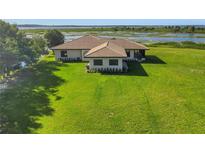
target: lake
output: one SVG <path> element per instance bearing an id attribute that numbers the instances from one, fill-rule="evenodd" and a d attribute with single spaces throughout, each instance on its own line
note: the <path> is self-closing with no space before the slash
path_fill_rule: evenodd
<path id="1" fill-rule="evenodd" d="M 148 33 L 128 32 L 109 32 L 105 31 L 107 32 L 96 32 L 90 33 L 101 37 L 105 37 L 114 38 L 112 37 L 124 38 L 139 42 L 146 43 L 166 42 L 175 42 L 190 41 L 198 43 L 205 43 L 205 34 L 199 34 L 181 33 L 177 33 L 179 34 L 173 33 L 160 33 L 156 32 Z M 68 41 L 79 38 L 80 37 L 84 35 L 91 34 L 88 32 L 71 32 L 67 33 L 63 33 L 65 37 L 65 40 Z"/>
<path id="2" fill-rule="evenodd" d="M 89 32 L 61 32 L 63 33 L 65 37 L 65 41 L 70 41 L 74 39 L 76 39 L 82 36 L 90 34 L 96 35 L 102 37 L 106 37 L 113 38 L 113 37 L 129 39 L 135 41 L 145 43 L 167 42 L 175 42 L 190 41 L 198 43 L 205 43 L 205 34 L 201 34 L 193 33 L 192 34 L 188 33 L 168 33 L 150 32 L 143 32 L 145 33 L 139 32 L 132 32 L 116 31 L 118 32 L 110 31 L 105 31 L 91 32 L 87 31 Z M 40 34 L 31 33 L 27 33 L 27 37 L 30 38 L 34 37 L 32 36 L 34 35 L 38 35 Z"/>

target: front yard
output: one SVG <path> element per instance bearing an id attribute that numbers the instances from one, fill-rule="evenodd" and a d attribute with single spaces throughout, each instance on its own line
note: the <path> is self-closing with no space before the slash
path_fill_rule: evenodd
<path id="1" fill-rule="evenodd" d="M 2 133 L 205 133 L 205 50 L 168 48 L 153 47 L 147 54 L 148 60 L 141 64 L 134 63 L 127 65 L 131 68 L 129 72 L 125 74 L 116 74 L 86 73 L 85 68 L 86 63 L 56 63 L 53 56 L 48 56 L 36 65 L 17 74 L 18 82 L 0 94 L 0 129 Z"/>

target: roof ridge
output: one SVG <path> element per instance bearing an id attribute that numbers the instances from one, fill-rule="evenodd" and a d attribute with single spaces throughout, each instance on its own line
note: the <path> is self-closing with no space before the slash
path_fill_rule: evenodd
<path id="1" fill-rule="evenodd" d="M 91 49 L 91 50 L 100 46 L 106 43 L 106 45 L 104 47 L 100 48 L 101 49 L 103 49 L 107 47 L 107 44 L 109 42 L 105 42 L 101 44 Z M 99 48 L 98 50 L 94 51 L 95 52 L 87 53 L 86 56 L 87 56 L 91 54 L 95 53 L 99 51 Z"/>
<path id="2" fill-rule="evenodd" d="M 109 39 L 107 42 L 107 48 L 108 48 L 114 52 L 118 54 L 121 54 L 122 56 L 121 52 L 119 52 L 116 50 L 112 48 L 110 48 L 112 47 L 108 45 L 114 45 L 116 47 L 121 49 L 125 51 L 125 49 L 118 45 L 113 42 L 109 42 L 111 41 Z"/>
<path id="3" fill-rule="evenodd" d="M 98 46 L 93 48 L 94 49 L 89 50 L 87 54 L 86 53 L 85 57 L 88 57 L 92 55 L 98 55 L 99 52 L 99 55 L 103 55 L 105 51 L 106 54 L 107 52 L 111 55 L 114 55 L 118 57 L 120 56 L 121 57 L 125 57 L 126 53 L 125 54 L 125 49 L 118 45 L 108 40 L 109 41 L 107 41 L 102 44 Z M 104 50 L 105 49 L 107 50 Z"/>
<path id="4" fill-rule="evenodd" d="M 119 52 L 109 47 L 108 46 L 109 49 L 116 53 L 121 54 L 121 52 Z M 125 49 L 121 47 L 120 46 L 115 44 L 116 43 L 111 43 L 111 42 L 109 43 L 113 44 L 118 47 L 124 50 L 125 52 Z"/>

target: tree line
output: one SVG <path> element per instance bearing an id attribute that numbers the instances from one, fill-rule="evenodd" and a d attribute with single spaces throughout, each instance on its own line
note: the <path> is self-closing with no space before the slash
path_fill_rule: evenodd
<path id="1" fill-rule="evenodd" d="M 34 36 L 31 38 L 27 37 L 25 33 L 19 30 L 16 25 L 12 25 L 1 20 L 0 21 L 0 77 L 9 75 L 13 70 L 21 68 L 20 67 L 21 62 L 23 62 L 29 65 L 33 63 L 36 63 L 41 55 L 49 53 L 47 52 L 49 47 L 54 46 L 56 45 L 64 42 L 64 36 L 59 31 L 55 30 L 48 30 L 43 37 L 39 35 Z"/>
<path id="2" fill-rule="evenodd" d="M 196 32 L 201 33 L 205 33 L 205 28 L 201 27 L 197 27 L 193 25 L 189 25 L 191 26 L 142 26 L 138 27 L 132 26 L 117 26 L 112 28 L 114 32 L 115 31 L 127 31 L 144 32 L 171 32 L 178 33 L 176 32 L 181 33 L 192 33 Z"/>

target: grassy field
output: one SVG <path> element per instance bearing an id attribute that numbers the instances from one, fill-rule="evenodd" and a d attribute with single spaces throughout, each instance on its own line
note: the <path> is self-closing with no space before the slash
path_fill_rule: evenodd
<path id="1" fill-rule="evenodd" d="M 205 133 L 205 51 L 194 49 L 184 49 L 160 47 L 152 47 L 147 53 L 148 60 L 142 64 L 134 63 L 129 63 L 130 71 L 126 74 L 115 74 L 85 73 L 85 67 L 86 63 L 57 63 L 52 56 L 47 57 L 36 65 L 17 74 L 18 82 L 13 85 L 7 90 L 0 94 L 1 109 L 0 107 L 1 123 L 0 130 L 5 133 Z"/>
<path id="2" fill-rule="evenodd" d="M 161 47 L 165 46 L 163 47 L 179 48 L 188 48 L 197 49 L 201 49 L 205 50 L 205 43 L 197 43 L 189 41 L 185 41 L 183 42 L 161 42 L 157 43 L 147 44 L 147 46 L 152 47 Z"/>

